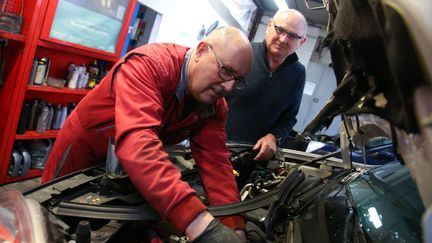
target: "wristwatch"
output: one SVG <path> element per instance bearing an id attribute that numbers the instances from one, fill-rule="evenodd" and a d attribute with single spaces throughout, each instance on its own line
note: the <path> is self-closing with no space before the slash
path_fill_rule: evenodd
<path id="1" fill-rule="evenodd" d="M 271 133 L 275 136 L 276 140 L 277 147 L 278 145 L 279 147 L 282 141 L 282 137 L 276 134 Z"/>

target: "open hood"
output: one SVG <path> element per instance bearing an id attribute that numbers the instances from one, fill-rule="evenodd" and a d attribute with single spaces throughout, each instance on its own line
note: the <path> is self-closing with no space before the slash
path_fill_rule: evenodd
<path id="1" fill-rule="evenodd" d="M 377 1 L 357 0 L 328 1 L 329 21 L 328 34 L 324 41 L 325 45 L 330 49 L 333 64 L 338 86 L 325 106 L 312 122 L 306 127 L 302 135 L 309 136 L 329 125 L 336 115 L 344 114 L 345 131 L 348 130 L 349 139 L 357 135 L 365 136 L 369 133 L 385 132 L 393 141 L 415 180 L 421 193 L 423 201 L 426 207 L 432 204 L 432 192 L 429 187 L 432 183 L 432 141 L 432 77 L 432 53 L 429 48 L 432 44 L 432 2 L 427 0 L 406 1 L 398 0 L 381 0 Z M 363 123 L 359 120 L 357 114 L 371 113 L 388 121 L 388 126 L 384 126 L 380 123 L 375 123 L 376 129 L 370 129 L 373 121 Z M 368 125 L 369 129 L 365 128 L 362 124 Z M 369 134 L 370 138 L 375 135 Z"/>

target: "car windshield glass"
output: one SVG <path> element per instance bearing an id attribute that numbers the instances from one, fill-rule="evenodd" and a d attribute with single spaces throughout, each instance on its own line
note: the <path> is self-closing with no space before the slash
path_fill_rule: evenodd
<path id="1" fill-rule="evenodd" d="M 385 165 L 361 176 L 349 184 L 349 189 L 354 202 L 359 222 L 365 234 L 374 242 L 421 242 L 421 215 L 425 210 L 415 184 L 412 180 L 406 167 L 397 162 Z"/>

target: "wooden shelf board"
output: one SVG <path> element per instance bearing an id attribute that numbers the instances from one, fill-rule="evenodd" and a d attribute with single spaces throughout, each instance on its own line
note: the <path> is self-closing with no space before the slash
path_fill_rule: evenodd
<path id="1" fill-rule="evenodd" d="M 1 30 L 0 31 L 0 38 L 6 38 L 4 39 L 14 40 L 19 42 L 23 42 L 23 44 L 26 40 L 27 39 L 26 36 L 19 34 L 17 34 Z"/>
<path id="2" fill-rule="evenodd" d="M 69 53 L 81 55 L 96 58 L 94 59 L 99 59 L 114 62 L 118 60 L 117 56 L 102 54 L 103 53 L 94 52 L 69 46 L 55 43 L 53 42 L 42 40 L 38 40 L 38 46 L 50 49 L 57 50 L 64 52 L 69 52 Z"/>
<path id="3" fill-rule="evenodd" d="M 39 133 L 35 131 L 27 131 L 23 134 L 16 134 L 16 140 L 26 140 L 39 139 L 43 139 L 56 138 L 59 132 L 59 130 L 48 130 L 43 133 Z"/>
<path id="4" fill-rule="evenodd" d="M 29 85 L 28 84 L 27 89 L 28 91 L 45 92 L 51 93 L 68 94 L 80 94 L 84 95 L 88 93 L 91 90 L 85 89 L 72 89 L 67 87 L 61 88 L 56 88 L 48 86 Z"/>

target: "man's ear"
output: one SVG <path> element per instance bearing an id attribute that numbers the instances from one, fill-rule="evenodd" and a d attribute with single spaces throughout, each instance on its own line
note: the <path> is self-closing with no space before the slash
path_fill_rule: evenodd
<path id="1" fill-rule="evenodd" d="M 199 42 L 196 49 L 195 58 L 200 58 L 202 54 L 206 52 L 208 48 L 208 44 L 206 42 L 200 41 L 202 42 Z"/>
<path id="2" fill-rule="evenodd" d="M 305 35 L 301 41 L 300 39 L 300 46 L 304 44 L 306 41 L 307 40 L 307 36 Z"/>

